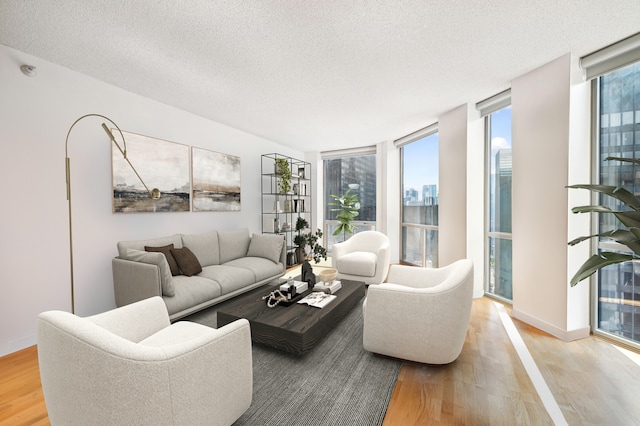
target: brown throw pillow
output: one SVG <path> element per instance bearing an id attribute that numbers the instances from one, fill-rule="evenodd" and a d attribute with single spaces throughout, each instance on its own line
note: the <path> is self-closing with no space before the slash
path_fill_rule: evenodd
<path id="1" fill-rule="evenodd" d="M 145 251 L 150 252 L 159 252 L 163 253 L 166 258 L 169 265 L 172 276 L 180 275 L 180 269 L 174 257 L 171 252 L 174 247 L 173 243 L 168 245 L 159 247 L 155 247 L 145 246 Z"/>
<path id="2" fill-rule="evenodd" d="M 203 270 L 197 258 L 190 249 L 184 247 L 177 249 L 170 249 L 171 253 L 175 259 L 183 275 L 190 276 L 200 273 Z"/>

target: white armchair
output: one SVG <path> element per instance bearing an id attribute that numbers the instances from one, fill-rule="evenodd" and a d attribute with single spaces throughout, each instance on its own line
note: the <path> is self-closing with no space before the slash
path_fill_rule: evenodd
<path id="1" fill-rule="evenodd" d="M 347 279 L 366 282 L 364 284 L 381 284 L 385 279 L 389 270 L 390 256 L 390 245 L 389 238 L 383 233 L 376 231 L 364 231 L 353 235 L 348 240 L 333 245 L 331 257 L 332 261 L 332 267 L 338 271 L 338 279 Z"/>
<path id="2" fill-rule="evenodd" d="M 375 353 L 417 362 L 431 364 L 445 364 L 455 361 L 461 352 L 465 339 L 470 317 L 473 294 L 473 264 L 471 260 L 463 259 L 441 268 L 423 268 L 400 265 L 392 265 L 389 271 L 387 282 L 378 286 L 370 286 L 363 307 L 364 322 L 363 337 L 364 349 Z"/>
<path id="3" fill-rule="evenodd" d="M 242 319 L 217 329 L 186 321 L 170 324 L 166 307 L 161 297 L 153 297 L 95 316 L 82 318 L 66 312 L 56 311 L 42 312 L 37 319 L 38 353 L 42 386 L 51 425 L 230 425 L 248 409 L 251 404 L 253 381 L 250 327 L 247 320 Z"/>

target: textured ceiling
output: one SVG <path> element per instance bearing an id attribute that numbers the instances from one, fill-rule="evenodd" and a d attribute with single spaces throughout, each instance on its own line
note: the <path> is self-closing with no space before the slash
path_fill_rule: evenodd
<path id="1" fill-rule="evenodd" d="M 511 80 L 566 53 L 582 56 L 640 31 L 640 0 L 535 0 L 349 1 L 77 0 L 0 0 L 0 43 L 133 92 L 303 151 L 328 150 L 369 145 L 403 136 L 435 122 L 440 114 L 468 102 L 475 103 L 510 87 Z"/>

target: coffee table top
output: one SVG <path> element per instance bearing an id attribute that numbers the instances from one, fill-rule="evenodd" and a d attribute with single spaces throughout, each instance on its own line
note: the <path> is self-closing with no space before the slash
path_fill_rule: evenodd
<path id="1" fill-rule="evenodd" d="M 220 308 L 217 313 L 219 327 L 239 318 L 247 318 L 251 325 L 252 339 L 257 342 L 269 345 L 292 353 L 303 353 L 312 347 L 317 341 L 334 327 L 353 307 L 364 295 L 364 283 L 350 280 L 341 280 L 342 288 L 335 294 L 336 299 L 324 307 L 319 308 L 297 303 L 286 306 L 277 305 L 272 308 L 267 307 L 266 302 L 261 298 L 279 287 L 271 285 L 260 287 L 234 299 Z"/>

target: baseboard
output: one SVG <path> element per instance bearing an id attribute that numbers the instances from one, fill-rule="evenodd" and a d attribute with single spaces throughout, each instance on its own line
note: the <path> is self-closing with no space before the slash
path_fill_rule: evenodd
<path id="1" fill-rule="evenodd" d="M 590 326 L 572 330 L 565 330 L 548 323 L 535 317 L 520 311 L 513 309 L 512 312 L 512 316 L 517 319 L 524 322 L 545 332 L 552 335 L 557 338 L 567 342 L 580 339 L 585 338 L 590 336 Z"/>
<path id="2" fill-rule="evenodd" d="M 32 346 L 36 345 L 37 342 L 37 338 L 35 334 L 16 340 L 9 342 L 5 344 L 0 347 L 0 357 L 25 349 Z"/>

